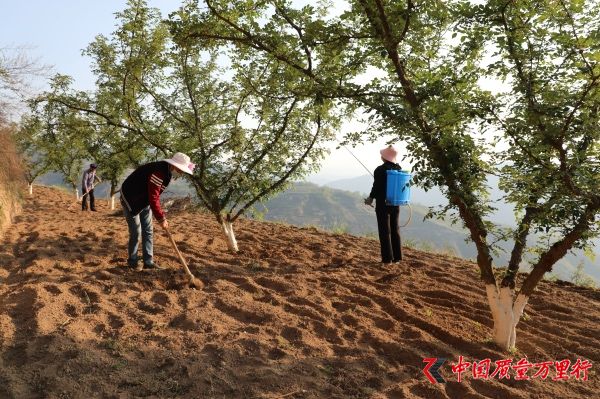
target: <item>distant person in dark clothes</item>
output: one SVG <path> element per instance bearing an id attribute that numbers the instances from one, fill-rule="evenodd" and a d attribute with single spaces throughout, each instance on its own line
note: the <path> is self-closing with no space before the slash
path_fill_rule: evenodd
<path id="1" fill-rule="evenodd" d="M 88 169 L 84 173 L 82 179 L 82 211 L 86 211 L 88 208 L 87 202 L 89 197 L 91 211 L 97 211 L 95 206 L 94 187 L 95 180 L 101 183 L 101 179 L 96 175 L 97 165 L 92 163 Z"/>
<path id="2" fill-rule="evenodd" d="M 172 178 L 178 177 L 182 173 L 193 174 L 194 165 L 188 156 L 182 153 L 176 153 L 172 158 L 146 164 L 139 167 L 126 178 L 121 187 L 121 202 L 129 230 L 128 257 L 127 264 L 139 271 L 146 269 L 161 269 L 153 260 L 153 236 L 152 213 L 163 229 L 168 229 L 168 222 L 161 206 L 159 197 L 169 184 Z M 138 265 L 138 249 L 140 234 L 142 239 L 143 264 Z"/>
<path id="3" fill-rule="evenodd" d="M 387 177 L 386 171 L 392 169 L 397 170 L 401 170 L 400 166 L 396 163 L 397 152 L 391 145 L 380 151 L 381 158 L 384 163 L 376 168 L 374 172 L 374 182 L 369 197 L 364 200 L 365 204 L 372 205 L 373 199 L 377 200 L 375 208 L 378 226 L 378 231 L 381 250 L 381 259 L 384 264 L 389 264 L 392 262 L 398 262 L 402 260 L 402 255 L 400 233 L 398 224 L 399 214 L 399 206 L 391 206 L 386 204 L 386 199 Z"/>

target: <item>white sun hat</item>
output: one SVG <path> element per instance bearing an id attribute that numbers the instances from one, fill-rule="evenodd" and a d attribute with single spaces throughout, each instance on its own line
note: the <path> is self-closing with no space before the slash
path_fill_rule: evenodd
<path id="1" fill-rule="evenodd" d="M 171 159 L 163 159 L 168 163 L 174 166 L 181 171 L 188 174 L 193 174 L 193 170 L 195 166 L 195 164 L 191 162 L 190 157 L 183 153 L 177 152 L 179 153 L 175 153 Z"/>

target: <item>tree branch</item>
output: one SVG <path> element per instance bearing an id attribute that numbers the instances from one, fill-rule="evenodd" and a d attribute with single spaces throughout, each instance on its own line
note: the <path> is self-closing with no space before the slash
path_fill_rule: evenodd
<path id="1" fill-rule="evenodd" d="M 277 12 L 281 13 L 280 14 L 297 33 L 298 36 L 301 43 L 301 47 L 302 47 L 305 53 L 307 61 L 307 66 L 306 70 L 312 73 L 312 56 L 311 52 L 306 43 L 303 35 L 302 28 L 295 23 L 284 10 L 280 6 L 276 5 L 275 7 Z"/>
<path id="2" fill-rule="evenodd" d="M 519 293 L 526 296 L 531 296 L 535 288 L 546 272 L 550 271 L 555 263 L 564 256 L 583 235 L 589 228 L 591 223 L 593 223 L 600 207 L 600 196 L 597 196 L 588 202 L 584 211 L 573 228 L 563 238 L 552 245 L 546 252 L 542 254 L 537 262 L 534 266 L 532 271 L 525 280 Z"/>
<path id="3" fill-rule="evenodd" d="M 146 141 L 151 144 L 165 153 L 169 153 L 169 149 L 162 145 L 152 140 L 148 137 L 138 128 L 133 127 L 117 122 L 115 122 L 112 118 L 105 114 L 89 108 L 77 106 L 64 101 L 59 98 L 53 97 L 47 101 L 55 101 L 71 109 L 95 115 L 100 117 L 104 119 L 110 126 L 122 128 L 135 133 L 141 136 Z"/>
<path id="4" fill-rule="evenodd" d="M 321 116 L 319 112 L 317 115 L 317 129 L 308 147 L 296 162 L 281 178 L 268 187 L 262 190 L 241 208 L 237 212 L 233 217 L 228 216 L 228 220 L 232 222 L 234 221 L 248 209 L 267 194 L 275 190 L 284 184 L 291 175 L 301 166 L 308 155 L 313 148 L 320 134 L 322 126 Z"/>

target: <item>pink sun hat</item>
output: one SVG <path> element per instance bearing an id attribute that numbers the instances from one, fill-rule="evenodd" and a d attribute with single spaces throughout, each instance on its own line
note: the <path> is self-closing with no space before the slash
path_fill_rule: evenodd
<path id="1" fill-rule="evenodd" d="M 178 169 L 185 173 L 192 175 L 195 164 L 191 163 L 190 157 L 183 153 L 177 152 L 179 153 L 175 153 L 171 159 L 163 159 L 168 163 L 174 166 Z"/>
<path id="2" fill-rule="evenodd" d="M 389 145 L 388 147 L 381 150 L 380 151 L 381 156 L 386 160 L 393 163 L 396 163 L 397 151 L 392 145 Z"/>

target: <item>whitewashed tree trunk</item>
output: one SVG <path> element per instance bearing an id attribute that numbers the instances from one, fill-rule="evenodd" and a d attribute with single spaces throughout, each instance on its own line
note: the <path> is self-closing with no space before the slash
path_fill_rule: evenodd
<path id="1" fill-rule="evenodd" d="M 79 192 L 77 188 L 75 190 L 76 200 L 77 200 L 81 199 L 79 197 Z"/>
<path id="2" fill-rule="evenodd" d="M 514 290 L 508 287 L 502 287 L 499 291 L 496 285 L 486 285 L 486 289 L 488 301 L 492 314 L 494 323 L 493 338 L 495 343 L 506 351 L 516 346 L 516 327 L 523 313 L 524 308 L 528 301 L 528 297 L 520 294 L 513 302 L 514 294 Z"/>
<path id="3" fill-rule="evenodd" d="M 29 184 L 28 185 L 28 192 L 31 197 L 33 193 L 33 184 L 31 183 Z"/>
<path id="4" fill-rule="evenodd" d="M 225 221 L 223 221 L 221 225 L 224 232 L 227 238 L 227 243 L 229 250 L 235 253 L 239 251 L 238 246 L 233 229 L 232 223 Z"/>
<path id="5" fill-rule="evenodd" d="M 110 203 L 110 209 L 113 210 L 115 209 L 115 200 L 116 194 L 114 194 L 111 196 Z"/>

